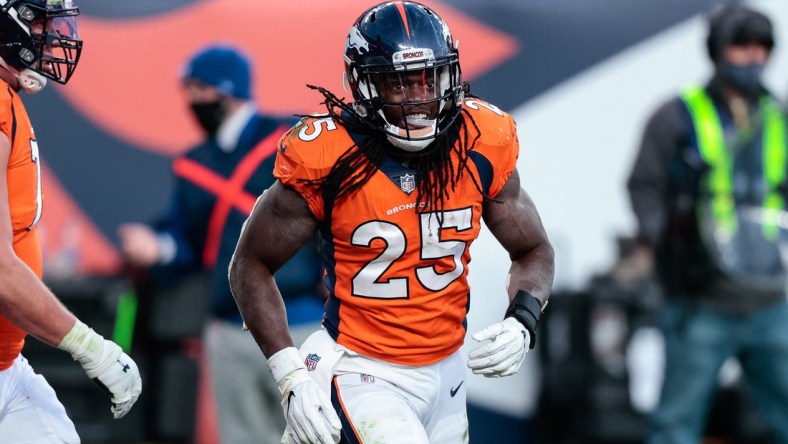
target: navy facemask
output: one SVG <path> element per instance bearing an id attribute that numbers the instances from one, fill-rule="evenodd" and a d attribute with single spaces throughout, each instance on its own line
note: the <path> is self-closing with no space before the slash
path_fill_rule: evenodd
<path id="1" fill-rule="evenodd" d="M 762 78 L 764 70 L 764 64 L 758 63 L 753 63 L 746 65 L 736 65 L 729 63 L 722 63 L 719 68 L 722 78 L 732 87 L 746 95 L 751 96 L 758 94 L 762 88 Z"/>

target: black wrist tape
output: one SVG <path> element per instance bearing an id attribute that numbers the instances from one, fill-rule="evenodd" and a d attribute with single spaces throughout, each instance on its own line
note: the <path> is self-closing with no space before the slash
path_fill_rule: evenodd
<path id="1" fill-rule="evenodd" d="M 518 290 L 513 299 L 506 312 L 505 317 L 513 317 L 523 324 L 530 334 L 530 341 L 529 348 L 534 349 L 536 338 L 536 332 L 541 314 L 541 304 L 536 298 L 526 291 Z"/>

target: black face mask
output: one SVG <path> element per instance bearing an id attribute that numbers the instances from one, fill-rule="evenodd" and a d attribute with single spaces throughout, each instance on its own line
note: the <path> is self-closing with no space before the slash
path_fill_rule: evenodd
<path id="1" fill-rule="evenodd" d="M 762 88 L 762 77 L 764 70 L 764 65 L 760 63 L 754 63 L 742 66 L 728 63 L 722 63 L 719 68 L 723 78 L 728 84 L 744 94 L 750 96 L 758 95 Z"/>
<path id="2" fill-rule="evenodd" d="M 204 103 L 191 103 L 191 108 L 198 122 L 209 137 L 214 137 L 225 117 L 225 109 L 221 100 L 216 100 L 216 101 Z"/>

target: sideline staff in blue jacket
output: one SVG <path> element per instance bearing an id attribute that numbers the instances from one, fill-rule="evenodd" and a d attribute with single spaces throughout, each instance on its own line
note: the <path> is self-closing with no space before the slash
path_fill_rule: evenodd
<path id="1" fill-rule="evenodd" d="M 211 321 L 205 331 L 205 343 L 210 362 L 214 396 L 216 400 L 221 438 L 223 443 L 277 442 L 285 427 L 280 405 L 278 389 L 265 370 L 267 364 L 250 334 L 241 330 L 241 316 L 230 291 L 227 275 L 228 266 L 243 225 L 258 196 L 275 181 L 272 173 L 278 138 L 297 121 L 266 116 L 259 112 L 253 100 L 251 67 L 247 57 L 236 48 L 226 45 L 212 45 L 201 50 L 187 62 L 182 77 L 182 88 L 195 118 L 205 133 L 205 139 L 172 163 L 176 183 L 168 214 L 152 227 L 144 224 L 126 224 L 120 227 L 121 248 L 127 261 L 134 266 L 180 269 L 201 267 L 212 273 Z M 322 271 L 315 248 L 304 248 L 277 272 L 276 280 L 286 301 L 289 324 L 295 338 L 302 340 L 319 325 L 323 310 L 319 287 Z"/>

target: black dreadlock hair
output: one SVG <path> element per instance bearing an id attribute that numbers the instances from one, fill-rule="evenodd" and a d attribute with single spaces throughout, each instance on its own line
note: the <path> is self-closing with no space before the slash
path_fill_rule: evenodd
<path id="1" fill-rule="evenodd" d="M 482 194 L 484 199 L 494 200 L 485 194 L 479 181 L 471 172 L 468 166 L 468 153 L 473 150 L 480 136 L 480 131 L 472 116 L 464 108 L 456 122 L 444 133 L 438 136 L 428 149 L 417 152 L 407 152 L 396 148 L 388 141 L 384 131 L 371 125 L 355 112 L 351 105 L 324 88 L 312 85 L 307 86 L 318 91 L 325 97 L 322 103 L 326 107 L 327 115 L 339 122 L 350 132 L 365 135 L 360 143 L 351 145 L 337 160 L 327 175 L 319 179 L 299 179 L 299 181 L 316 188 L 319 193 L 329 189 L 338 200 L 360 189 L 372 176 L 388 156 L 402 165 L 415 168 L 416 172 L 417 204 L 418 212 L 436 211 L 442 209 L 450 191 L 454 189 L 467 169 L 478 191 Z M 459 166 L 455 170 L 451 154 L 452 150 L 458 155 Z M 465 82 L 463 86 L 468 97 L 475 97 L 470 94 L 469 82 Z M 475 133 L 471 139 L 468 122 L 474 127 Z M 439 215 L 439 224 L 443 220 Z"/>

